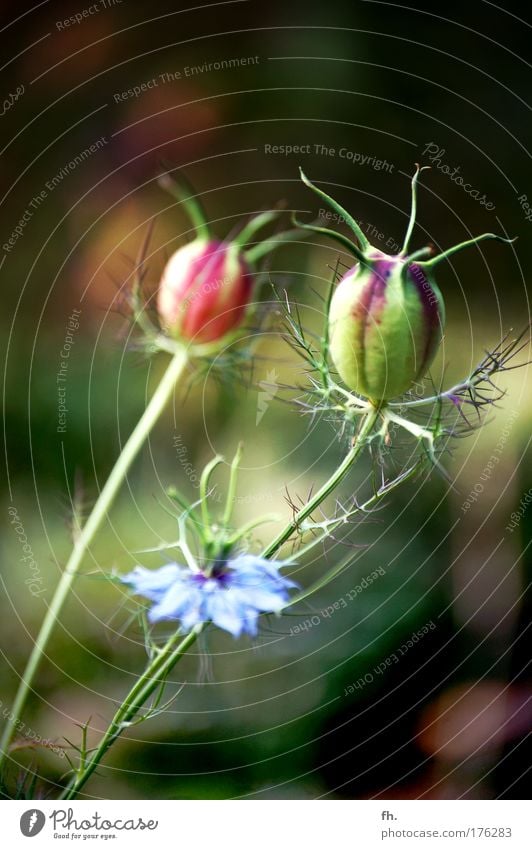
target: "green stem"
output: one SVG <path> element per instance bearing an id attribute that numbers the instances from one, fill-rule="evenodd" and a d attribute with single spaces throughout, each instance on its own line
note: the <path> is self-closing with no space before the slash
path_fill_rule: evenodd
<path id="1" fill-rule="evenodd" d="M 275 220 L 281 213 L 280 209 L 273 211 L 268 211 L 257 215 L 252 218 L 237 235 L 231 242 L 242 248 L 248 243 L 259 230 Z"/>
<path id="2" fill-rule="evenodd" d="M 420 425 L 392 412 L 391 410 L 387 409 L 385 413 L 385 420 L 391 421 L 406 429 L 409 432 L 418 439 L 429 438 L 431 435 L 430 431 Z"/>
<path id="3" fill-rule="evenodd" d="M 312 538 L 310 542 L 300 548 L 292 555 L 282 560 L 286 564 L 298 562 L 317 546 L 323 543 L 324 537 L 341 526 L 360 513 L 369 513 L 376 504 L 405 481 L 417 474 L 419 464 L 415 464 L 407 471 L 400 474 L 390 483 L 374 494 L 363 503 L 356 507 L 345 515 L 329 520 L 326 534 L 318 534 Z M 340 573 L 353 558 L 352 551 L 341 564 L 333 567 L 309 587 L 290 597 L 283 610 L 305 599 L 321 588 Z"/>
<path id="4" fill-rule="evenodd" d="M 183 205 L 194 227 L 196 238 L 208 239 L 210 234 L 207 219 L 200 202 L 196 196 L 192 195 L 192 189 L 187 183 L 182 175 L 179 182 L 173 179 L 168 172 L 159 176 L 158 181 L 159 185 L 173 196 Z"/>
<path id="5" fill-rule="evenodd" d="M 184 371 L 188 360 L 187 352 L 183 347 L 175 354 L 144 412 L 121 452 L 85 524 L 76 538 L 74 547 L 50 604 L 21 679 L 11 711 L 0 742 L 0 766 L 5 760 L 19 720 L 32 686 L 33 681 L 53 629 L 68 595 L 83 558 L 105 517 L 131 465 L 155 423 L 159 417 L 178 380 Z"/>
<path id="6" fill-rule="evenodd" d="M 175 646 L 180 635 L 178 632 L 172 636 L 139 678 L 129 692 L 115 714 L 100 742 L 89 759 L 82 765 L 72 782 L 66 787 L 60 798 L 67 800 L 74 799 L 93 773 L 107 752 L 120 736 L 127 726 L 135 717 L 142 706 L 158 687 L 162 685 L 176 664 L 196 640 L 203 628 L 203 624 L 197 626 Z"/>
<path id="7" fill-rule="evenodd" d="M 267 514 L 251 520 L 242 526 L 231 536 L 227 540 L 227 547 L 230 549 L 250 532 L 261 525 L 274 522 L 276 523 L 280 522 L 282 518 L 277 514 Z"/>
<path id="8" fill-rule="evenodd" d="M 404 258 L 404 268 L 407 269 L 409 264 L 420 259 L 424 257 L 429 257 L 432 253 L 432 248 L 427 246 L 419 249 Z"/>
<path id="9" fill-rule="evenodd" d="M 499 235 L 490 233 L 486 233 L 479 236 L 461 243 L 452 247 L 431 259 L 416 263 L 423 268 L 431 268 L 433 267 L 443 260 L 446 259 L 465 248 L 476 244 L 485 240 L 495 240 L 510 244 L 516 240 L 514 239 L 508 239 Z"/>
<path id="10" fill-rule="evenodd" d="M 297 218 L 293 217 L 293 223 L 300 229 L 309 231 L 321 235 L 325 235 L 333 239 L 338 242 L 351 253 L 352 253 L 362 265 L 370 266 L 370 261 L 360 249 L 350 239 L 339 232 L 322 227 L 309 224 L 304 224 L 298 221 Z"/>
<path id="11" fill-rule="evenodd" d="M 241 461 L 243 449 L 243 444 L 241 441 L 238 445 L 236 454 L 231 464 L 229 482 L 226 499 L 223 521 L 224 527 L 227 529 L 230 523 L 236 495 L 237 479 L 238 468 Z"/>
<path id="12" fill-rule="evenodd" d="M 360 244 L 363 254 L 371 247 L 367 238 L 354 218 L 337 202 L 330 196 L 311 182 L 300 168 L 300 172 L 301 178 L 305 185 L 314 191 L 320 197 L 328 203 L 345 221 L 355 234 Z"/>
<path id="13" fill-rule="evenodd" d="M 403 245 L 399 256 L 405 256 L 407 252 L 410 240 L 415 224 L 417 208 L 417 186 L 419 175 L 422 171 L 431 167 L 429 166 L 420 167 L 420 166 L 416 164 L 416 171 L 411 182 L 411 209 L 409 221 Z"/>
<path id="14" fill-rule="evenodd" d="M 247 261 L 252 265 L 256 263 L 265 256 L 284 244 L 297 240 L 302 234 L 301 230 L 306 228 L 299 226 L 297 228 L 285 231 L 259 242 L 252 247 L 246 247 L 244 254 Z"/>
<path id="15" fill-rule="evenodd" d="M 303 601 L 327 585 L 349 565 L 355 561 L 351 551 L 344 559 L 327 571 L 309 587 L 292 596 L 282 609 L 294 606 Z M 415 464 L 405 473 L 399 474 L 397 478 L 387 485 L 384 490 L 376 493 L 365 502 L 352 512 L 351 516 L 361 513 L 367 513 L 386 496 L 400 485 L 418 473 L 419 464 Z M 317 545 L 323 542 L 323 536 L 318 536 L 296 553 L 299 560 Z M 332 529 L 334 530 L 344 522 L 343 517 L 333 522 Z"/>
<path id="16" fill-rule="evenodd" d="M 215 470 L 223 461 L 223 457 L 217 454 L 205 467 L 201 475 L 200 482 L 200 495 L 202 519 L 204 530 L 205 539 L 209 542 L 213 542 L 212 527 L 211 529 L 212 522 L 210 514 L 208 502 L 209 490 L 209 484 L 212 474 Z"/>
<path id="17" fill-rule="evenodd" d="M 342 462 L 328 480 L 304 506 L 297 512 L 293 518 L 278 535 L 264 550 L 260 556 L 269 558 L 278 551 L 300 526 L 340 483 L 352 468 L 366 444 L 367 438 L 371 432 L 379 415 L 379 410 L 373 409 L 365 417 L 352 447 Z"/>

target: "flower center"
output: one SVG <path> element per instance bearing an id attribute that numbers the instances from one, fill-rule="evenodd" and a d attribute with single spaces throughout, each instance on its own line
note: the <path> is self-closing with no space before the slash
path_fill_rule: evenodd
<path id="1" fill-rule="evenodd" d="M 195 582 L 203 586 L 210 581 L 216 582 L 219 586 L 223 586 L 227 583 L 229 576 L 226 561 L 222 560 L 217 560 L 202 571 L 193 575 L 192 578 Z"/>

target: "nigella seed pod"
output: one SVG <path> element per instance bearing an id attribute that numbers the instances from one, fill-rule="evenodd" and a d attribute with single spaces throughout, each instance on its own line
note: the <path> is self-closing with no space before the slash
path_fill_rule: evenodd
<path id="1" fill-rule="evenodd" d="M 442 336 L 445 318 L 444 303 L 439 289 L 419 265 L 372 251 L 370 266 L 358 264 L 342 278 L 332 298 L 329 317 L 330 351 L 334 363 L 344 383 L 358 393 L 373 400 L 381 401 L 400 396 L 425 375 L 438 349 Z"/>
<path id="2" fill-rule="evenodd" d="M 239 326 L 252 296 L 253 284 L 252 270 L 239 246 L 231 243 L 225 243 L 212 239 L 198 238 L 174 253 L 166 265 L 160 283 L 157 301 L 158 312 L 163 325 L 172 336 L 199 344 L 217 341 Z"/>
<path id="3" fill-rule="evenodd" d="M 301 171 L 302 181 L 328 203 L 355 234 L 358 244 L 337 232 L 311 225 L 298 225 L 304 228 L 333 237 L 354 254 L 359 262 L 343 276 L 332 297 L 328 316 L 329 348 L 332 360 L 341 378 L 351 390 L 369 399 L 376 407 L 404 393 L 425 376 L 434 358 L 442 338 L 445 320 L 445 310 L 442 296 L 432 276 L 432 270 L 439 262 L 465 247 L 487 239 L 494 239 L 508 243 L 512 240 L 488 233 L 462 243 L 429 260 L 431 248 L 423 248 L 409 255 L 408 246 L 414 228 L 416 212 L 417 180 L 422 169 L 418 165 L 412 181 L 412 202 L 409 222 L 402 250 L 396 255 L 388 255 L 372 246 L 354 219 L 337 202 L 311 183 Z"/>
<path id="4" fill-rule="evenodd" d="M 159 184 L 173 195 L 186 209 L 196 234 L 192 242 L 176 250 L 167 263 L 159 285 L 157 304 L 160 323 L 165 331 L 176 340 L 201 345 L 223 341 L 228 334 L 237 331 L 251 305 L 254 289 L 255 263 L 282 243 L 300 234 L 299 230 L 281 232 L 268 239 L 253 242 L 257 232 L 277 218 L 281 210 L 266 211 L 251 218 L 233 239 L 222 242 L 211 236 L 205 214 L 195 195 L 191 194 L 191 189 L 182 178 L 177 182 L 167 173 L 159 176 Z"/>

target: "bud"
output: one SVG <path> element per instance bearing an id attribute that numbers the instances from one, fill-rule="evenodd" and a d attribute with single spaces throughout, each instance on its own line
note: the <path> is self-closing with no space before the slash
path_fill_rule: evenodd
<path id="1" fill-rule="evenodd" d="M 471 239 L 429 259 L 433 249 L 426 247 L 408 255 L 408 247 L 415 223 L 418 174 L 424 169 L 417 166 L 412 182 L 412 200 L 410 218 L 402 250 L 395 256 L 388 255 L 372 246 L 358 224 L 337 202 L 315 186 L 301 173 L 303 182 L 328 203 L 355 234 L 358 245 L 338 232 L 309 225 L 298 225 L 333 237 L 354 254 L 359 262 L 343 276 L 331 299 L 329 315 L 329 348 L 333 362 L 342 379 L 350 389 L 369 399 L 376 405 L 403 394 L 424 377 L 432 362 L 442 339 L 445 317 L 443 298 L 432 276 L 432 270 L 439 262 L 465 247 L 487 239 L 509 242 L 513 241 L 490 233 Z"/>
<path id="2" fill-rule="evenodd" d="M 199 200 L 182 176 L 178 183 L 167 173 L 160 176 L 158 181 L 162 188 L 170 192 L 185 209 L 195 230 L 194 240 L 174 253 L 166 265 L 159 286 L 157 305 L 161 325 L 174 338 L 200 344 L 217 342 L 239 327 L 250 304 L 253 292 L 254 264 L 283 243 L 299 235 L 299 230 L 284 231 L 266 239 L 255 241 L 256 232 L 277 219 L 281 210 L 266 211 L 253 216 L 230 241 L 220 241 L 210 235 L 207 219 Z"/>
<path id="3" fill-rule="evenodd" d="M 238 245 L 210 239 L 198 238 L 174 253 L 164 269 L 159 288 L 157 304 L 161 322 L 172 336 L 201 344 L 218 340 L 237 327 L 241 322 L 251 297 L 253 286 L 253 277 L 251 269 Z"/>
<path id="4" fill-rule="evenodd" d="M 375 251 L 369 254 L 370 265 L 358 264 L 343 277 L 332 298 L 329 317 L 330 350 L 333 361 L 342 379 L 349 388 L 366 397 L 379 401 L 396 397 L 402 394 L 425 375 L 436 353 L 442 337 L 445 311 L 442 297 L 436 285 L 419 265 Z"/>

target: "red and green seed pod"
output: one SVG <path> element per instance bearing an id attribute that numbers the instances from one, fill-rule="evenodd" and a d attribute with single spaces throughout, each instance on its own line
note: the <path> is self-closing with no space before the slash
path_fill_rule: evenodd
<path id="1" fill-rule="evenodd" d="M 212 239 L 197 239 L 176 251 L 169 260 L 164 270 L 159 286 L 157 305 L 161 322 L 171 336 L 196 343 L 207 343 L 221 339 L 240 325 L 253 294 L 253 273 L 239 245 L 228 244 Z"/>
<path id="2" fill-rule="evenodd" d="M 432 276 L 432 270 L 437 263 L 466 246 L 488 238 L 508 242 L 513 241 L 489 233 L 460 244 L 433 258 L 422 259 L 431 255 L 431 248 L 423 248 L 408 256 L 408 247 L 415 221 L 417 180 L 421 170 L 418 166 L 412 181 L 412 207 L 405 241 L 399 254 L 391 257 L 371 245 L 357 223 L 338 203 L 315 186 L 302 174 L 303 181 L 331 206 L 354 231 L 358 244 L 337 232 L 309 225 L 299 225 L 317 232 L 327 234 L 339 241 L 355 255 L 359 262 L 342 277 L 331 299 L 329 315 L 329 348 L 333 362 L 341 378 L 351 390 L 369 399 L 376 405 L 403 394 L 426 375 L 442 340 L 445 318 L 445 310 L 442 295 Z"/>
<path id="3" fill-rule="evenodd" d="M 255 242 L 254 237 L 259 230 L 276 219 L 280 211 L 267 211 L 254 216 L 231 241 L 221 241 L 211 236 L 205 215 L 197 200 L 181 185 L 174 182 L 166 173 L 158 182 L 173 194 L 185 207 L 194 226 L 196 236 L 193 241 L 175 251 L 167 263 L 161 278 L 157 295 L 157 308 L 161 325 L 168 334 L 180 341 L 201 345 L 222 341 L 241 326 L 245 316 L 252 309 L 255 287 L 255 263 L 281 243 L 293 237 L 297 231 L 285 231 L 265 240 Z"/>
<path id="4" fill-rule="evenodd" d="M 331 302 L 329 318 L 330 350 L 333 361 L 344 383 L 357 393 L 371 399 L 381 401 L 400 396 L 425 375 L 438 349 L 442 336 L 445 318 L 445 310 L 440 290 L 419 265 L 374 252 L 370 256 L 372 264 L 368 267 L 359 263 L 343 277 L 335 291 Z"/>

